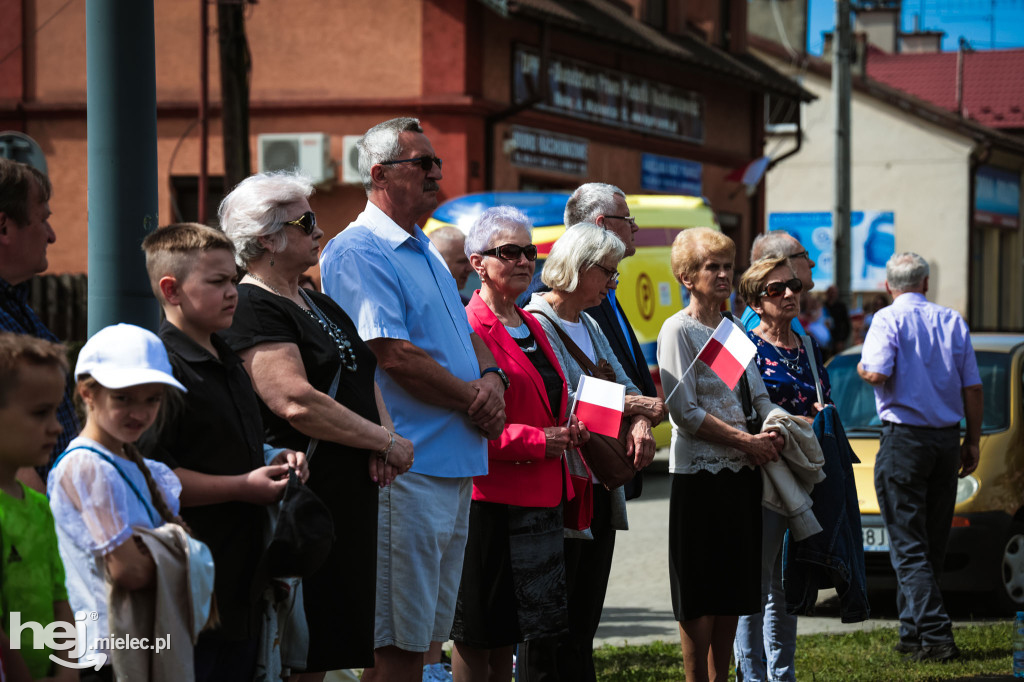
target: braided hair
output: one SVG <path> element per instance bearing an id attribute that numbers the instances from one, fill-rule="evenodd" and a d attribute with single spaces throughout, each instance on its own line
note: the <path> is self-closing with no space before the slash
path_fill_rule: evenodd
<path id="1" fill-rule="evenodd" d="M 191 532 L 187 525 L 181 517 L 173 514 L 170 509 L 164 496 L 157 485 L 138 447 L 133 443 L 123 443 L 123 452 L 127 459 L 135 464 L 144 476 L 153 506 L 165 523 L 175 523 L 184 527 L 186 531 Z M 75 399 L 84 404 L 81 393 L 81 389 L 92 391 L 99 389 L 108 390 L 92 377 L 88 375 L 81 375 L 78 384 L 78 390 Z M 169 392 L 165 390 L 164 400 Z"/>

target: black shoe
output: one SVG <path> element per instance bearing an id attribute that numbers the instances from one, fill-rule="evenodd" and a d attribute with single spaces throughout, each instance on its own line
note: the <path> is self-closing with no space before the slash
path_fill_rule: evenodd
<path id="1" fill-rule="evenodd" d="M 917 662 L 925 661 L 944 662 L 948 662 L 960 657 L 960 651 L 954 642 L 931 646 L 922 646 L 918 652 L 908 655 L 905 660 Z"/>
<path id="2" fill-rule="evenodd" d="M 901 654 L 911 654 L 919 652 L 921 648 L 920 644 L 916 642 L 905 642 L 901 640 L 893 648 L 894 651 Z"/>

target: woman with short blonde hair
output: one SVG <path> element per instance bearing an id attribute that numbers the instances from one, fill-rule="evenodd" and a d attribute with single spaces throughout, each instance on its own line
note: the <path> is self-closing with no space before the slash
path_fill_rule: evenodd
<path id="1" fill-rule="evenodd" d="M 755 364 L 750 363 L 735 389 L 731 389 L 705 363 L 693 361 L 722 321 L 722 307 L 731 294 L 735 245 L 730 238 L 711 228 L 690 228 L 677 235 L 672 247 L 671 268 L 690 295 L 690 305 L 667 319 L 659 333 L 657 355 L 672 429 L 670 518 L 669 525 L 670 582 L 674 615 L 678 621 L 687 681 L 726 680 L 738 616 L 760 612 L 761 504 L 761 464 L 777 459 L 781 443 L 777 434 L 761 433 L 747 424 L 763 422 L 772 407 Z M 751 404 L 745 405 L 744 392 Z"/>

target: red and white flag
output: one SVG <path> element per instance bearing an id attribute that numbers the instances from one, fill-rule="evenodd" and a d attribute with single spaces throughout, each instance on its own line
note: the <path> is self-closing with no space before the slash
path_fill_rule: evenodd
<path id="1" fill-rule="evenodd" d="M 625 386 L 585 375 L 581 376 L 572 413 L 583 423 L 589 431 L 602 434 L 617 439 L 624 408 Z"/>
<path id="2" fill-rule="evenodd" d="M 756 354 L 756 347 L 740 327 L 724 316 L 712 336 L 699 352 L 697 358 L 706 364 L 731 390 L 735 388 L 747 365 Z"/>

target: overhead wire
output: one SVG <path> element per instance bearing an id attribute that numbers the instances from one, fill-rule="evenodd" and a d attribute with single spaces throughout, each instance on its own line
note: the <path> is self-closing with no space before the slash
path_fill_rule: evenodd
<path id="1" fill-rule="evenodd" d="M 67 8 L 78 0 L 68 0 L 49 17 L 32 31 L 30 34 L 33 38 L 47 25 Z M 0 58 L 0 65 L 23 48 L 25 42 L 20 42 Z"/>

